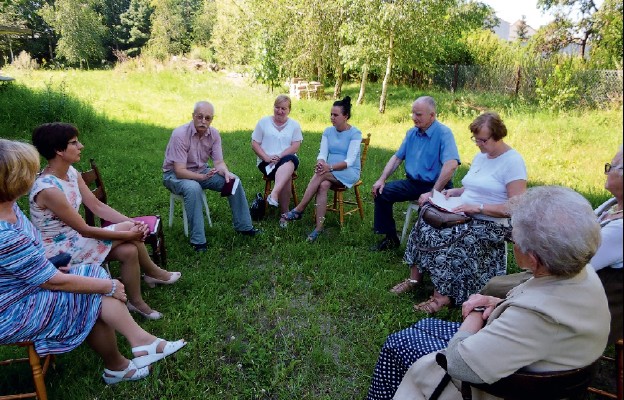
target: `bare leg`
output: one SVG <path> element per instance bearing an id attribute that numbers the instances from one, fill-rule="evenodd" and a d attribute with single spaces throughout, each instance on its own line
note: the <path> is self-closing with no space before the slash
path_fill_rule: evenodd
<path id="1" fill-rule="evenodd" d="M 307 187 L 303 197 L 299 204 L 295 209 L 296 211 L 303 212 L 309 203 L 315 196 L 321 183 L 326 180 L 336 180 L 331 173 L 320 175 L 315 173 L 309 183 Z"/>
<path id="2" fill-rule="evenodd" d="M 275 183 L 272 191 L 270 195 L 273 199 L 278 199 L 282 213 L 289 211 L 290 193 L 292 174 L 294 170 L 294 164 L 291 162 L 287 162 L 278 168 L 275 175 Z"/>
<path id="3" fill-rule="evenodd" d="M 421 282 L 422 273 L 421 275 L 421 273 L 415 264 L 414 264 L 410 266 L 410 279 L 417 280 L 415 281 Z"/>
<path id="4" fill-rule="evenodd" d="M 131 243 L 136 246 L 138 253 L 138 261 L 142 271 L 147 275 L 153 278 L 166 281 L 172 276 L 172 273 L 165 270 L 161 268 L 153 262 L 149 255 L 147 248 L 143 242 L 136 241 Z"/>
<path id="5" fill-rule="evenodd" d="M 327 207 L 327 195 L 328 191 L 331 186 L 332 182 L 325 180 L 319 186 L 316 198 L 316 230 L 320 232 L 323 228 Z"/>
<path id="6" fill-rule="evenodd" d="M 137 248 L 132 242 L 124 242 L 113 247 L 107 258 L 107 259 L 121 261 L 121 277 L 126 288 L 129 302 L 138 309 L 144 313 L 149 314 L 153 311 L 145 302 L 142 298 L 140 284 L 140 267 Z"/>

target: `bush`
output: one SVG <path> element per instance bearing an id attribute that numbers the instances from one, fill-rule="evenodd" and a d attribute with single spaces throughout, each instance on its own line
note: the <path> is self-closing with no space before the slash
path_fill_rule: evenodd
<path id="1" fill-rule="evenodd" d="M 36 60 L 31 58 L 30 54 L 25 51 L 21 51 L 18 56 L 11 64 L 11 66 L 17 69 L 26 70 L 35 70 L 39 68 L 39 66 Z"/>
<path id="2" fill-rule="evenodd" d="M 573 80 L 573 72 L 570 62 L 564 64 L 555 66 L 552 73 L 544 80 L 540 78 L 536 78 L 536 93 L 540 106 L 551 111 L 558 111 L 571 108 L 577 104 L 579 99 L 579 87 L 574 85 Z"/>

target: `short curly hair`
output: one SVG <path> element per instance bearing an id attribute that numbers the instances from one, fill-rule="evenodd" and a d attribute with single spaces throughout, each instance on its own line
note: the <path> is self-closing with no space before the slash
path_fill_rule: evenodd
<path id="1" fill-rule="evenodd" d="M 32 136 L 32 142 L 42 156 L 47 160 L 53 159 L 56 155 L 56 151 L 62 151 L 66 150 L 69 141 L 75 137 L 79 136 L 78 130 L 74 125 L 67 123 L 55 122 L 53 123 L 46 123 L 41 125 L 34 129 Z"/>
<path id="2" fill-rule="evenodd" d="M 40 159 L 36 149 L 32 145 L 23 142 L 0 139 L 0 201 L 4 202 L 13 201 L 25 194 L 29 191 L 33 184 L 40 166 Z"/>
<path id="3" fill-rule="evenodd" d="M 473 135 L 477 135 L 485 125 L 489 130 L 493 140 L 498 141 L 507 136 L 507 129 L 504 123 L 498 114 L 494 112 L 489 111 L 482 114 L 477 117 L 469 126 L 469 128 Z"/>

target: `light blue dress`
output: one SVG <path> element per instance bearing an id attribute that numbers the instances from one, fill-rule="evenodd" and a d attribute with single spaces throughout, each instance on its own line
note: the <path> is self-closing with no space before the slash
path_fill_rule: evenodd
<path id="1" fill-rule="evenodd" d="M 100 294 L 80 294 L 42 289 L 40 285 L 47 281 L 59 271 L 45 258 L 41 236 L 15 204 L 14 209 L 17 216 L 17 222 L 13 224 L 0 220 L 0 344 L 13 343 L 20 341 L 33 341 L 37 353 L 41 355 L 65 353 L 80 345 L 87 337 L 100 314 L 102 298 Z M 71 269 L 70 274 L 108 279 L 107 273 L 98 265 L 82 265 Z"/>
<path id="2" fill-rule="evenodd" d="M 327 163 L 332 164 L 345 161 L 351 141 L 357 140 L 358 151 L 355 160 L 352 165 L 343 170 L 331 172 L 338 181 L 348 188 L 352 187 L 360 178 L 361 163 L 360 158 L 360 144 L 362 139 L 362 135 L 360 130 L 353 126 L 349 129 L 345 131 L 340 132 L 333 126 L 325 129 L 323 136 L 327 141 L 328 148 Z M 318 158 L 325 158 L 320 153 Z"/>

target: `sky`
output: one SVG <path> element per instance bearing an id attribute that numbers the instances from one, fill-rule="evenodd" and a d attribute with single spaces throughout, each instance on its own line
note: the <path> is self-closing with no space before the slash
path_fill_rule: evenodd
<path id="1" fill-rule="evenodd" d="M 493 7 L 498 17 L 510 23 L 513 23 L 517 20 L 522 18 L 522 14 L 526 16 L 527 24 L 533 28 L 536 29 L 552 21 L 553 17 L 548 13 L 543 14 L 537 7 L 537 0 L 480 0 L 480 1 Z M 603 1 L 600 0 L 595 3 L 600 7 Z"/>

